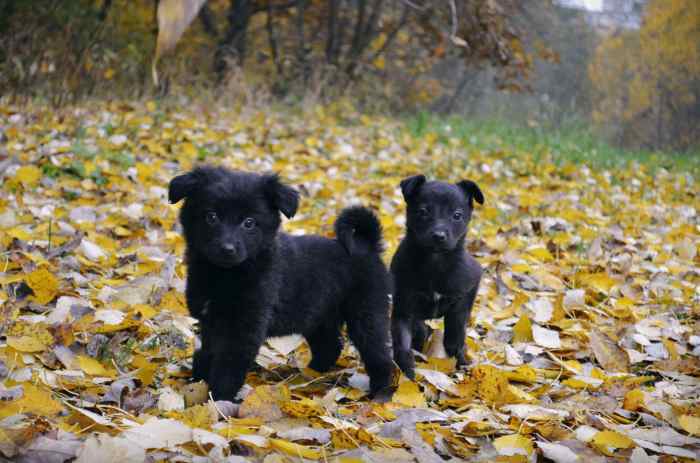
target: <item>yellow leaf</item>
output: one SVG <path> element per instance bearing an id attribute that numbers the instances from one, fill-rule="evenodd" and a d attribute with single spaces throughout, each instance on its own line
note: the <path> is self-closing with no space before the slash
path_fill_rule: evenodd
<path id="1" fill-rule="evenodd" d="M 189 142 L 184 142 L 186 143 L 182 143 L 179 147 L 183 155 L 191 159 L 193 159 L 197 157 L 199 153 L 197 149 L 193 144 Z"/>
<path id="2" fill-rule="evenodd" d="M 37 337 L 27 336 L 7 336 L 7 345 L 11 347 L 20 352 L 31 353 L 44 351 L 47 347 L 45 343 Z"/>
<path id="3" fill-rule="evenodd" d="M 393 394 L 392 401 L 408 407 L 413 407 L 418 408 L 427 406 L 425 398 L 423 394 L 420 390 L 417 384 L 411 381 L 405 381 L 400 383 L 397 389 Z"/>
<path id="4" fill-rule="evenodd" d="M 518 321 L 513 327 L 513 336 L 512 343 L 523 342 L 528 342 L 533 341 L 532 330 L 532 325 L 530 319 L 526 315 L 522 315 Z"/>
<path id="5" fill-rule="evenodd" d="M 353 429 L 341 428 L 343 429 L 334 429 L 331 433 L 331 441 L 333 448 L 338 449 L 352 449 L 357 448 L 359 444 L 353 435 Z"/>
<path id="6" fill-rule="evenodd" d="M 45 305 L 52 301 L 58 292 L 59 282 L 54 275 L 45 268 L 41 267 L 28 274 L 26 278 L 26 282 L 33 292 L 33 298 L 38 304 Z"/>
<path id="7" fill-rule="evenodd" d="M 532 383 L 536 382 L 537 378 L 536 370 L 528 365 L 523 365 L 512 371 L 505 372 L 505 373 L 509 381 L 515 381 L 527 383 Z"/>
<path id="8" fill-rule="evenodd" d="M 319 416 L 325 413 L 324 412 L 323 408 L 313 400 L 306 398 L 302 398 L 301 400 L 289 401 L 282 404 L 280 408 L 284 412 L 293 417 L 300 418 L 307 418 L 313 416 Z"/>
<path id="9" fill-rule="evenodd" d="M 700 417 L 688 415 L 681 415 L 678 419 L 680 426 L 684 430 L 689 434 L 695 436 L 700 436 Z"/>
<path id="10" fill-rule="evenodd" d="M 444 373 L 449 374 L 455 371 L 456 365 L 456 359 L 453 357 L 448 358 L 428 357 L 428 364 L 431 368 Z"/>
<path id="11" fill-rule="evenodd" d="M 513 385 L 508 385 L 507 389 L 509 393 L 509 396 L 505 397 L 504 401 L 510 402 L 521 403 L 533 403 L 537 402 L 537 398 L 521 389 Z"/>
<path id="12" fill-rule="evenodd" d="M 16 179 L 24 185 L 27 186 L 35 186 L 39 181 L 41 177 L 41 170 L 37 167 L 33 165 L 27 165 L 19 168 L 16 173 Z"/>
<path id="13" fill-rule="evenodd" d="M 493 444 L 497 451 L 502 455 L 515 455 L 519 454 L 528 456 L 532 454 L 534 450 L 532 442 L 530 439 L 520 434 L 512 434 L 494 439 Z"/>
<path id="14" fill-rule="evenodd" d="M 373 60 L 373 65 L 378 69 L 383 70 L 385 67 L 385 60 L 383 56 L 379 56 Z"/>
<path id="15" fill-rule="evenodd" d="M 594 435 L 590 443 L 600 451 L 609 456 L 614 456 L 617 449 L 626 449 L 634 446 L 634 442 L 630 438 L 614 431 L 600 431 Z"/>
<path id="16" fill-rule="evenodd" d="M 645 397 L 644 392 L 639 389 L 634 389 L 627 392 L 624 398 L 623 405 L 623 409 L 631 411 L 636 411 L 639 409 L 644 407 L 644 401 Z"/>
<path id="17" fill-rule="evenodd" d="M 161 300 L 160 308 L 170 310 L 177 313 L 185 315 L 189 315 L 189 313 L 184 296 L 183 294 L 172 290 L 164 294 Z"/>
<path id="18" fill-rule="evenodd" d="M 218 418 L 216 409 L 210 407 L 206 404 L 198 404 L 181 411 L 171 411 L 166 414 L 168 417 L 179 420 L 193 428 L 197 428 L 208 429 Z"/>
<path id="19" fill-rule="evenodd" d="M 84 372 L 89 375 L 94 376 L 104 376 L 108 375 L 108 371 L 105 368 L 100 362 L 93 358 L 82 355 L 78 355 L 77 358 L 79 368 Z"/>
<path id="20" fill-rule="evenodd" d="M 583 281 L 589 285 L 589 286 L 598 291 L 605 294 L 608 294 L 612 288 L 617 284 L 607 273 L 602 272 L 600 273 L 591 274 L 583 276 Z"/>
<path id="21" fill-rule="evenodd" d="M 553 260 L 553 256 L 546 247 L 539 247 L 528 250 L 527 252 L 538 260 L 540 261 L 547 262 Z"/>
<path id="22" fill-rule="evenodd" d="M 676 348 L 676 343 L 672 341 L 667 338 L 663 338 L 662 343 L 669 353 L 669 356 L 671 360 L 679 360 L 680 358 L 677 347 Z"/>
<path id="23" fill-rule="evenodd" d="M 323 454 L 319 451 L 306 446 L 287 441 L 286 440 L 269 438 L 268 440 L 270 447 L 295 457 L 317 460 L 321 459 Z"/>
<path id="24" fill-rule="evenodd" d="M 55 416 L 64 409 L 61 403 L 53 399 L 50 390 L 41 388 L 29 383 L 22 383 L 23 393 L 22 397 L 13 401 L 3 402 L 3 406 L 0 409 L 0 418 L 3 418 L 20 413 L 31 414 L 47 417 Z"/>
<path id="25" fill-rule="evenodd" d="M 139 314 L 143 319 L 147 320 L 152 318 L 158 313 L 152 306 L 144 304 L 136 304 L 134 307 L 134 311 Z"/>
<path id="26" fill-rule="evenodd" d="M 252 393 L 247 396 L 241 404 L 239 412 L 239 417 L 259 417 L 268 421 L 272 421 L 281 418 L 283 415 L 280 408 L 280 404 L 289 400 L 290 396 L 288 388 L 284 385 L 262 385 L 256 387 Z"/>
<path id="27" fill-rule="evenodd" d="M 593 378 L 587 378 L 582 376 L 578 376 L 580 377 L 569 378 L 561 382 L 564 385 L 576 389 L 598 389 L 602 383 L 602 381 L 593 381 Z"/>
<path id="28" fill-rule="evenodd" d="M 500 405 L 512 398 L 508 389 L 509 385 L 507 377 L 504 372 L 491 365 L 478 365 L 473 368 L 471 374 L 472 380 L 477 386 L 477 393 L 483 400 L 489 404 Z"/>

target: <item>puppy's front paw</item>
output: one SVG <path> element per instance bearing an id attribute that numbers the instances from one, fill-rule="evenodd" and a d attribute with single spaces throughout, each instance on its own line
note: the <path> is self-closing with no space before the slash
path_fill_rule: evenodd
<path id="1" fill-rule="evenodd" d="M 464 348 L 460 345 L 456 346 L 450 345 L 445 345 L 445 350 L 448 356 L 456 358 L 456 368 L 462 368 L 468 365 L 465 355 Z"/>
<path id="2" fill-rule="evenodd" d="M 459 352 L 456 356 L 455 354 L 456 362 L 456 368 L 459 369 L 463 369 L 467 367 L 468 365 L 468 361 L 466 360 L 464 352 Z"/>
<path id="3" fill-rule="evenodd" d="M 392 387 L 387 386 L 375 392 L 370 392 L 370 398 L 374 401 L 378 403 L 386 403 L 391 401 L 393 396 L 393 392 L 394 392 Z"/>
<path id="4" fill-rule="evenodd" d="M 415 363 L 413 354 L 409 351 L 402 351 L 396 353 L 395 357 L 395 361 L 406 376 L 413 381 L 415 381 Z"/>

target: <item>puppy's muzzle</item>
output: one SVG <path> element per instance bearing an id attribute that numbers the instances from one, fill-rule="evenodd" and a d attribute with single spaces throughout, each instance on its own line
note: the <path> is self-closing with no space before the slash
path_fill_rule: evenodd
<path id="1" fill-rule="evenodd" d="M 434 243 L 440 245 L 444 245 L 447 240 L 447 234 L 446 232 L 441 230 L 437 230 L 432 232 L 431 237 Z"/>
<path id="2" fill-rule="evenodd" d="M 241 263 L 247 258 L 247 254 L 243 245 L 239 243 L 233 242 L 226 242 L 222 244 L 220 249 L 221 253 L 220 257 L 223 263 L 231 265 L 235 265 Z"/>

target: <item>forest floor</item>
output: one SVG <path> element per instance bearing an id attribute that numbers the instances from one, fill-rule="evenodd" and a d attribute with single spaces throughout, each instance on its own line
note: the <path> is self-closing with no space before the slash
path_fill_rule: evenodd
<path id="1" fill-rule="evenodd" d="M 448 124 L 416 124 L 359 114 L 344 106 L 293 112 L 256 111 L 238 112 L 201 104 L 182 107 L 145 102 L 89 102 L 55 111 L 41 106 L 0 106 L 0 455 L 13 461 L 78 462 L 185 461 L 415 461 L 429 463 L 450 460 L 526 462 L 691 461 L 700 459 L 700 190 L 696 172 L 664 164 L 633 163 L 609 169 L 593 161 L 560 155 L 544 147 L 533 153 L 524 146 L 482 144 L 477 138 L 452 133 Z M 183 241 L 176 223 L 178 208 L 166 202 L 168 180 L 203 161 L 259 172 L 275 171 L 302 193 L 300 212 L 283 226 L 288 231 L 332 235 L 332 222 L 342 207 L 358 202 L 376 208 L 384 228 L 388 262 L 404 231 L 404 207 L 398 183 L 416 172 L 449 182 L 469 178 L 479 183 L 487 201 L 472 217 L 468 247 L 486 270 L 467 337 L 469 368 L 460 372 L 440 347 L 441 323 L 418 361 L 417 383 L 396 374 L 397 389 L 389 403 L 367 400 L 368 377 L 349 342 L 335 369 L 323 375 L 306 368 L 310 352 L 301 337 L 271 339 L 260 351 L 257 368 L 248 375 L 241 406 L 208 401 L 201 387 L 187 386 L 197 328 L 184 303 Z"/>

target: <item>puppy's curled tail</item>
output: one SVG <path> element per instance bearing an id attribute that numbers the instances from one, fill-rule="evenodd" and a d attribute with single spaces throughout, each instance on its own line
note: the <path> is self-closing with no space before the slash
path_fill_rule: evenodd
<path id="1" fill-rule="evenodd" d="M 342 210 L 335 222 L 334 227 L 337 239 L 350 255 L 379 254 L 383 252 L 382 232 L 381 225 L 376 215 L 368 208 L 361 206 L 352 206 Z"/>

